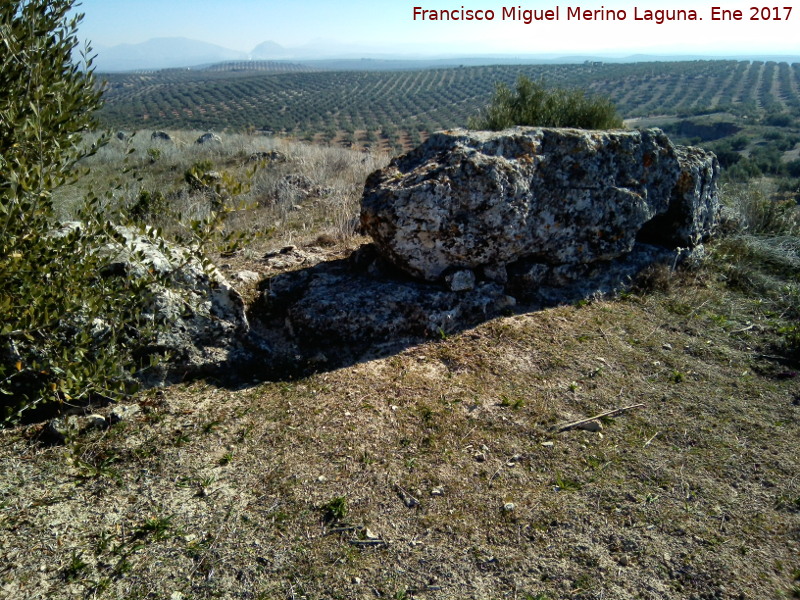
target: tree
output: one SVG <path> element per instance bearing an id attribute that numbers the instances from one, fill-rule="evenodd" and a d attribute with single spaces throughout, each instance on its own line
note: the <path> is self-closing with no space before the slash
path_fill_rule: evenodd
<path id="1" fill-rule="evenodd" d="M 570 127 L 589 129 L 600 129 L 619 128 L 623 125 L 612 102 L 608 99 L 588 96 L 581 90 L 570 90 L 558 88 L 546 88 L 543 83 L 533 81 L 522 74 L 517 81 L 515 91 L 501 83 L 496 85 L 494 96 L 487 107 L 476 117 L 469 119 L 468 126 L 473 129 L 481 129 L 497 131 L 515 126 Z"/>
<path id="2" fill-rule="evenodd" d="M 57 221 L 50 192 L 71 179 L 76 162 L 97 148 L 81 145 L 81 134 L 95 125 L 93 113 L 101 104 L 103 94 L 96 84 L 86 46 L 82 65 L 74 64 L 72 55 L 78 44 L 76 33 L 82 16 L 70 16 L 74 0 L 5 0 L 0 6 L 0 238 L 0 422 L 17 419 L 27 410 L 88 401 L 92 397 L 116 398 L 128 390 L 136 363 L 128 345 L 121 343 L 127 326 L 142 313 L 144 284 L 101 275 L 105 260 L 97 249 L 121 241 L 114 227 L 98 218 L 97 201 L 90 201 L 80 215 L 81 226 L 65 226 Z"/>

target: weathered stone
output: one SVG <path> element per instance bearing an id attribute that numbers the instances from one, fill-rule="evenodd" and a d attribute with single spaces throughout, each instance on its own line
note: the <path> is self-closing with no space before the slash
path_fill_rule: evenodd
<path id="1" fill-rule="evenodd" d="M 111 409 L 108 420 L 111 425 L 116 424 L 120 422 L 129 420 L 141 412 L 141 410 L 138 404 L 118 404 Z"/>
<path id="2" fill-rule="evenodd" d="M 205 145 L 222 145 L 222 139 L 217 135 L 213 133 L 209 132 L 200 136 L 195 142 L 196 144 Z"/>
<path id="3" fill-rule="evenodd" d="M 145 232 L 118 226 L 119 241 L 97 248 L 97 252 L 109 257 L 100 275 L 106 277 L 147 278 L 149 297 L 145 320 L 158 323 L 156 338 L 151 340 L 145 333 L 131 330 L 131 343 L 142 344 L 135 352 L 143 358 L 151 354 L 166 354 L 168 358 L 158 369 L 149 370 L 145 384 L 154 385 L 164 381 L 217 372 L 233 358 L 246 354 L 243 347 L 249 328 L 241 296 L 215 268 L 209 266 L 204 268 L 199 258 L 188 249 L 167 242 L 151 230 Z M 82 225 L 78 222 L 71 222 L 50 233 L 55 236 L 63 236 Z M 103 336 L 109 325 L 97 319 L 92 325 L 93 335 Z"/>
<path id="4" fill-rule="evenodd" d="M 462 269 L 449 274 L 445 276 L 445 280 L 450 290 L 455 292 L 472 290 L 475 286 L 476 279 L 473 271 L 466 269 Z"/>
<path id="5" fill-rule="evenodd" d="M 173 141 L 171 137 L 168 133 L 161 131 L 154 131 L 151 135 L 151 140 L 156 141 L 169 142 Z"/>
<path id="6" fill-rule="evenodd" d="M 251 309 L 249 318 L 258 324 L 259 332 L 272 331 L 274 347 L 285 356 L 312 357 L 323 351 L 328 361 L 329 368 L 365 354 L 378 355 L 424 339 L 436 339 L 493 317 L 509 305 L 508 298 L 500 285 L 490 282 L 483 282 L 466 291 L 453 292 L 431 283 L 413 280 L 392 267 L 386 269 L 369 245 L 348 259 L 323 262 L 313 267 L 278 274 L 260 284 L 261 293 Z"/>
<path id="7" fill-rule="evenodd" d="M 288 161 L 286 155 L 276 150 L 269 151 L 259 151 L 252 153 L 248 156 L 247 162 L 278 162 L 280 163 Z"/>
<path id="8" fill-rule="evenodd" d="M 719 169 L 715 155 L 699 149 L 675 147 L 660 130 L 630 131 L 589 131 L 569 129 L 517 128 L 501 132 L 451 131 L 434 133 L 426 142 L 368 178 L 362 200 L 361 223 L 384 257 L 410 274 L 432 282 L 457 269 L 483 270 L 487 275 L 524 258 L 551 268 L 561 265 L 588 265 L 621 257 L 632 251 L 637 241 L 671 247 L 694 247 L 713 232 L 719 213 L 716 180 Z"/>

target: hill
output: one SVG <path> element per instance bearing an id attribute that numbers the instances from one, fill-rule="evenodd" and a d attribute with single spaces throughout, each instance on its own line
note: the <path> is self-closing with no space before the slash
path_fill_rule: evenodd
<path id="1" fill-rule="evenodd" d="M 800 164 L 788 165 L 798 157 L 792 153 L 800 138 L 800 63 L 728 61 L 657 62 L 628 64 L 504 65 L 416 70 L 312 71 L 308 66 L 294 63 L 253 61 L 226 63 L 200 70 L 175 70 L 141 74 L 107 74 L 106 104 L 100 116 L 104 124 L 117 129 L 168 128 L 266 131 L 278 135 L 357 148 L 374 147 L 398 152 L 418 144 L 430 131 L 462 126 L 487 103 L 497 83 L 512 85 L 520 74 L 554 85 L 579 88 L 611 98 L 631 126 L 661 126 L 679 142 L 698 143 L 718 153 L 724 165 L 744 177 L 759 174 L 800 174 Z"/>

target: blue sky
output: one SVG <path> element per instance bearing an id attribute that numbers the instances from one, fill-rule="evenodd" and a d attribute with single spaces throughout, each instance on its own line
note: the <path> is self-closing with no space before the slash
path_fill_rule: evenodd
<path id="1" fill-rule="evenodd" d="M 800 54 L 800 1 L 782 0 L 779 5 L 793 8 L 789 20 L 751 21 L 750 3 L 715 0 L 661 0 L 582 2 L 504 2 L 500 0 L 456 0 L 449 2 L 438 0 L 226 0 L 82 0 L 79 10 L 86 14 L 80 36 L 102 46 L 142 42 L 155 37 L 188 37 L 247 52 L 262 41 L 271 40 L 290 48 L 318 40 L 330 40 L 338 43 L 406 49 L 414 46 L 432 51 L 450 51 L 460 53 L 497 52 L 527 54 L 556 54 L 656 52 L 678 53 L 742 54 L 753 53 Z M 497 15 L 492 22 L 424 22 L 411 19 L 414 5 L 429 9 L 493 9 Z M 559 5 L 561 13 L 558 21 L 526 24 L 499 19 L 502 6 L 549 10 Z M 704 20 L 695 22 L 669 22 L 659 25 L 652 22 L 634 20 L 634 8 L 641 14 L 648 9 L 695 9 Z M 589 9 L 603 8 L 627 11 L 625 22 L 567 20 L 565 13 L 568 6 Z M 711 9 L 714 5 L 743 10 L 742 22 L 711 21 Z"/>

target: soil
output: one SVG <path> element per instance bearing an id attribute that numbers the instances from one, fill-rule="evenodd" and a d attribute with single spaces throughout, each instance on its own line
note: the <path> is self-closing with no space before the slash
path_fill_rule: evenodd
<path id="1" fill-rule="evenodd" d="M 800 378 L 797 366 L 776 353 L 774 326 L 759 300 L 734 291 L 707 272 L 677 275 L 666 290 L 500 317 L 454 336 L 296 380 L 254 381 L 233 390 L 207 380 L 142 393 L 130 401 L 141 409 L 109 427 L 90 427 L 86 416 L 63 443 L 48 443 L 43 423 L 0 430 L 0 597 L 12 599 L 61 598 L 245 599 L 414 598 L 447 599 L 755 599 L 800 597 Z M 590 428 L 557 432 L 560 424 L 639 404 Z M 104 417 L 115 407 L 97 408 Z"/>

